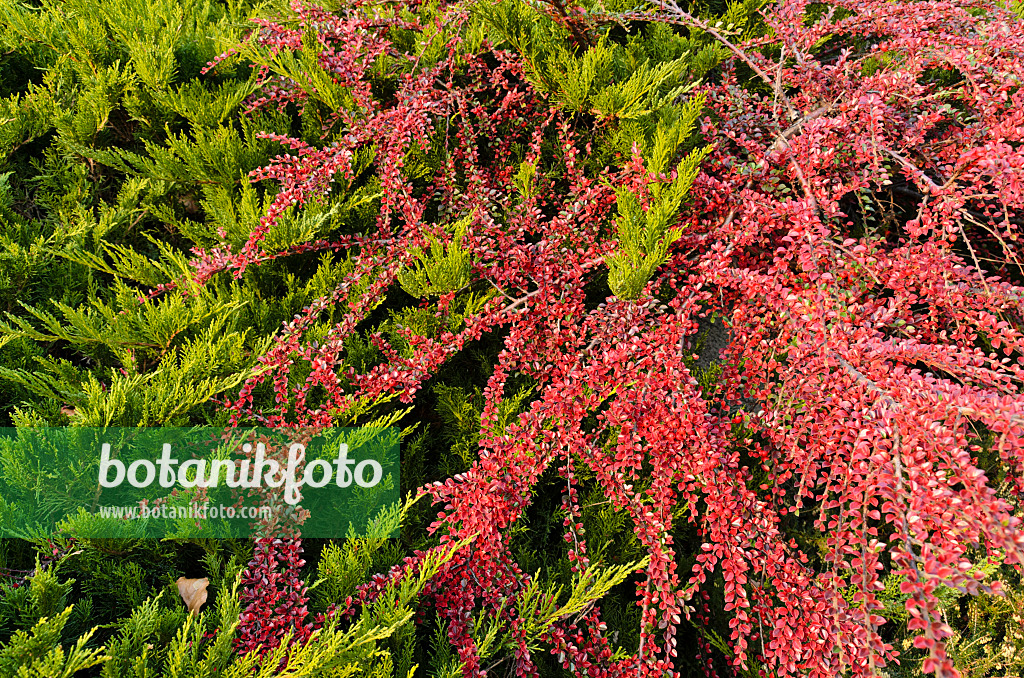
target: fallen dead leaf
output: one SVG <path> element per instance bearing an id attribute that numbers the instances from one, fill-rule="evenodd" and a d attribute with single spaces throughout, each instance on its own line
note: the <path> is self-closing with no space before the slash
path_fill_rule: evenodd
<path id="1" fill-rule="evenodd" d="M 203 578 L 187 579 L 183 577 L 179 577 L 176 581 L 178 591 L 187 606 L 189 610 L 190 614 L 198 613 L 200 607 L 207 601 L 208 595 L 207 589 L 209 582 L 208 578 Z"/>

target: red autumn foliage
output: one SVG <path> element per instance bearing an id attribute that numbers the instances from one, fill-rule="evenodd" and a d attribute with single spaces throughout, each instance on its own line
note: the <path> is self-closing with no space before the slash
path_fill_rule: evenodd
<path id="1" fill-rule="evenodd" d="M 898 655 L 881 637 L 880 575 L 901 572 L 917 646 L 929 650 L 925 671 L 956 675 L 943 646 L 951 631 L 939 614 L 937 586 L 975 593 L 997 588 L 980 575 L 979 556 L 1021 566 L 1024 534 L 978 462 L 983 438 L 1016 483 L 1024 488 L 1021 295 L 1017 239 L 1024 207 L 1024 93 L 1020 68 L 1024 45 L 1019 18 L 982 2 L 839 0 L 816 13 L 802 0 L 781 0 L 762 11 L 771 37 L 737 42 L 668 1 L 652 14 L 616 18 L 658 20 L 707 32 L 733 55 L 704 89 L 711 110 L 702 133 L 714 146 L 679 218 L 684 233 L 639 299 L 587 304 L 586 288 L 618 245 L 607 233 L 618 184 L 642 190 L 653 181 L 640 156 L 601 177 L 586 177 L 579 162 L 587 132 L 532 88 L 515 53 L 494 50 L 497 67 L 451 46 L 449 57 L 402 76 L 393 103 L 383 107 L 370 96 L 368 69 L 374 55 L 393 50 L 382 21 L 353 10 L 337 16 L 296 5 L 301 19 L 321 36 L 321 63 L 360 103 L 359 118 L 338 112 L 348 132 L 340 143 L 322 149 L 285 139 L 292 150 L 257 175 L 281 182 L 277 200 L 243 249 L 199 253 L 200 278 L 284 255 L 260 249 L 267 230 L 283 211 L 326 192 L 333 177 L 350 177 L 353 152 L 373 140 L 383 195 L 376 232 L 305 247 L 347 250 L 357 265 L 349 280 L 296 316 L 261 362 L 272 369 L 248 383 L 233 406 L 237 416 L 276 426 L 328 426 L 334 413 L 362 400 L 393 393 L 407 403 L 451 356 L 489 331 L 505 330 L 504 346 L 484 394 L 479 459 L 467 473 L 426 488 L 441 508 L 432 527 L 443 543 L 476 535 L 470 551 L 449 561 L 427 591 L 469 675 L 484 675 L 470 632 L 474 612 L 499 616 L 515 635 L 522 624 L 508 604 L 529 581 L 509 554 L 509 529 L 523 515 L 539 477 L 550 467 L 564 468 L 570 517 L 576 507 L 573 467 L 586 466 L 616 508 L 627 513 L 651 560 L 637 589 L 642 638 L 638 656 L 613 663 L 598 610 L 554 626 L 545 639 L 565 667 L 589 676 L 673 676 L 677 630 L 684 616 L 709 614 L 708 584 L 722 578 L 734 663 L 757 661 L 770 675 L 873 675 Z M 472 216 L 461 246 L 473 253 L 472 279 L 500 292 L 455 329 L 406 338 L 412 353 L 402 354 L 376 339 L 388 359 L 363 374 L 340 370 L 344 341 L 429 237 L 450 237 L 423 216 L 432 200 L 447 214 Z M 729 332 L 719 389 L 707 394 L 690 372 L 688 343 L 711 312 L 724 316 Z M 557 138 L 562 184 L 538 175 L 537 190 L 521 201 L 512 200 L 510 146 L 519 142 L 536 160 L 545 136 Z M 453 119 L 448 164 L 425 192 L 402 173 L 410 147 L 427 148 L 436 129 Z M 826 545 L 825 566 L 817 569 L 784 530 L 786 519 L 810 511 Z M 701 554 L 692 572 L 679 572 L 671 531 L 681 508 L 702 533 Z M 537 384 L 536 396 L 509 427 L 497 426 L 510 376 L 527 375 Z M 349 313 L 318 343 L 303 339 L 323 308 L 346 303 Z M 280 81 L 253 105 L 304 102 L 308 84 Z M 258 38 L 269 49 L 297 49 L 302 32 L 266 24 Z M 251 393 L 270 374 L 279 410 L 254 412 Z M 873 223 L 858 198 L 893 201 L 893 224 Z M 570 519 L 566 526 L 576 564 L 587 564 L 586 537 Z M 513 661 L 516 676 L 538 675 L 524 640 Z M 271 642 L 281 634 L 252 626 L 252 642 Z M 325 403 L 310 408 L 306 397 L 316 385 L 327 394 Z M 296 384 L 289 367 L 300 360 L 313 368 Z M 441 296 L 433 310 L 445 318 L 456 293 Z M 458 8 L 447 11 L 452 24 L 466 19 Z M 391 578 L 417 565 L 413 556 Z M 371 599 L 383 576 L 363 591 Z M 589 16 L 593 26 L 614 17 Z"/>
<path id="2" fill-rule="evenodd" d="M 308 604 L 307 588 L 299 573 L 305 562 L 302 558 L 301 540 L 261 539 L 256 541 L 253 559 L 242 574 L 240 600 L 244 607 L 240 617 L 235 644 L 236 651 L 243 654 L 257 649 L 261 653 L 273 652 L 290 631 L 290 642 L 304 642 L 314 630 L 314 624 L 308 620 Z"/>

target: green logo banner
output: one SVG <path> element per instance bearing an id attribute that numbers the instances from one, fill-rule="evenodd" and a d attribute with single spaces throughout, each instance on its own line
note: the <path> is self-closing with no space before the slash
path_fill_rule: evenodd
<path id="1" fill-rule="evenodd" d="M 340 428 L 311 431 L 255 428 L 64 428 L 0 428 L 0 537 L 80 536 L 94 538 L 167 538 L 302 537 L 334 538 L 365 535 L 372 521 L 399 504 L 399 428 Z"/>

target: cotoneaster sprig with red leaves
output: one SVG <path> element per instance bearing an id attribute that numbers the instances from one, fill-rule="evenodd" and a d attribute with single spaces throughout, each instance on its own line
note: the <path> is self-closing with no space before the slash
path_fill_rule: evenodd
<path id="1" fill-rule="evenodd" d="M 289 322 L 231 408 L 235 418 L 279 426 L 327 426 L 357 406 L 393 399 L 411 405 L 448 362 L 489 335 L 502 343 L 483 392 L 477 460 L 465 473 L 424 488 L 440 507 L 429 529 L 441 544 L 473 538 L 469 552 L 452 557 L 431 583 L 427 597 L 467 675 L 485 675 L 498 665 L 475 634 L 481 617 L 496 621 L 512 651 L 500 659 L 515 675 L 540 675 L 532 648 L 540 641 L 571 675 L 678 676 L 679 629 L 726 616 L 728 660 L 734 669 L 769 675 L 876 675 L 900 656 L 883 631 L 882 577 L 898 573 L 925 672 L 958 675 L 944 645 L 952 632 L 939 606 L 939 587 L 974 594 L 999 590 L 981 571 L 986 559 L 1019 568 L 1024 542 L 1014 504 L 996 495 L 990 474 L 1004 475 L 1021 488 L 1021 279 L 1017 241 L 1024 206 L 1020 19 L 998 6 L 974 2 L 835 2 L 826 6 L 782 0 L 760 8 L 760 31 L 739 33 L 671 1 L 631 13 L 555 12 L 549 36 L 565 38 L 563 50 L 528 40 L 508 5 L 440 7 L 432 23 L 414 21 L 412 10 L 353 7 L 334 14 L 294 3 L 295 25 L 263 24 L 255 42 L 272 53 L 309 53 L 339 92 L 324 92 L 323 73 L 272 77 L 259 104 L 325 106 L 347 92 L 346 102 L 324 118 L 329 145 L 281 138 L 291 151 L 254 176 L 281 184 L 274 204 L 242 249 L 197 252 L 199 277 L 242 272 L 280 254 L 263 248 L 267 234 L 286 209 L 301 209 L 341 180 L 354 182 L 353 157 L 372 147 L 370 171 L 380 190 L 376 228 L 323 243 L 350 258 L 352 275 Z M 534 629 L 522 604 L 536 582 L 516 561 L 511 536 L 550 470 L 564 483 L 565 553 L 575 577 L 590 573 L 592 547 L 576 516 L 583 473 L 628 520 L 648 559 L 635 588 L 640 628 L 636 653 L 616 653 L 597 606 Z M 600 79 L 625 63 L 636 46 L 607 47 L 614 26 L 674 26 L 674 40 L 708 46 L 722 63 L 703 83 L 686 82 L 684 67 L 646 64 L 614 82 Z M 398 328 L 399 342 L 371 334 L 381 360 L 361 371 L 347 361 L 345 338 L 368 327 L 371 310 L 401 298 L 400 288 L 421 300 L 413 311 L 432 331 Z M 702 386 L 688 346 L 712 314 L 724 319 L 728 334 L 715 387 Z M 385 582 L 414 574 L 420 553 L 363 588 L 361 601 L 370 605 Z M 801 519 L 821 537 L 818 554 L 793 539 Z M 347 313 L 324 334 L 313 331 L 326 308 L 337 304 Z M 533 396 L 508 420 L 509 394 L 526 381 Z M 630 143 L 607 168 L 592 161 L 625 138 Z M 699 530 L 700 544 L 677 544 L 674 537 L 687 522 Z M 275 405 L 265 408 L 253 396 L 268 378 Z M 703 105 L 701 140 L 690 132 Z M 690 572 L 680 570 L 685 548 L 694 558 Z"/>
<path id="2" fill-rule="evenodd" d="M 993 5 L 838 3 L 815 22 L 798 21 L 806 6 L 787 2 L 763 12 L 773 40 L 734 44 L 726 35 L 713 35 L 733 52 L 737 66 L 753 71 L 763 93 L 742 87 L 733 70 L 724 71 L 721 83 L 706 88 L 717 118 L 705 130 L 721 139 L 714 161 L 722 163 L 706 189 L 720 191 L 731 183 L 732 200 L 716 236 L 723 259 L 707 261 L 708 283 L 735 294 L 723 308 L 732 321 L 722 380 L 734 398 L 753 398 L 759 404 L 746 423 L 767 442 L 758 448 L 779 515 L 812 508 L 826 540 L 828 570 L 815 575 L 821 590 L 802 586 L 803 604 L 785 605 L 772 561 L 745 557 L 743 566 L 775 589 L 775 603 L 764 598 L 765 584 L 754 587 L 753 615 L 773 637 L 763 639 L 759 659 L 782 673 L 813 669 L 834 671 L 836 661 L 869 675 L 894 655 L 879 636 L 881 575 L 890 570 L 904 575 L 911 629 L 922 632 L 914 646 L 928 650 L 924 671 L 956 675 L 942 642 L 953 633 L 939 612 L 936 586 L 974 593 L 988 589 L 975 559 L 979 548 L 997 560 L 1019 567 L 1024 540 L 1010 504 L 999 499 L 977 460 L 979 429 L 993 432 L 1004 470 L 1020 485 L 1020 288 L 990 271 L 1020 279 L 1016 241 L 1021 216 L 1020 77 L 1013 65 L 1023 46 L 1012 34 L 1020 20 Z M 891 185 L 905 217 L 886 227 L 852 219 L 851 195 L 884 195 Z M 823 652 L 819 628 L 845 620 L 845 639 Z M 666 20 L 718 33 L 676 5 L 663 12 Z M 835 58 L 820 59 L 812 47 L 827 37 L 841 45 Z M 834 593 L 847 585 L 856 591 L 849 609 Z M 1001 263 L 982 266 L 979 250 Z M 756 47 L 766 44 L 778 51 L 771 59 Z M 804 619 L 782 621 L 798 608 Z M 731 640 L 743 644 L 743 628 Z"/>

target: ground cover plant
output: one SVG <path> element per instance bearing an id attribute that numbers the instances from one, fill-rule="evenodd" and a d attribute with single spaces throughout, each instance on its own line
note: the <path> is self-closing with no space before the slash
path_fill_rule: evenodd
<path id="1" fill-rule="evenodd" d="M 1024 197 L 1021 6 L 984 2 L 746 0 L 728 4 L 605 2 L 294 2 L 1 3 L 0 279 L 7 308 L 0 329 L 0 406 L 9 426 L 256 425 L 296 429 L 385 423 L 404 427 L 402 483 L 410 501 L 383 516 L 365 540 L 91 540 L 85 519 L 54 538 L 5 540 L 0 599 L 0 675 L 706 675 L 1019 675 L 1023 653 L 1021 572 L 1022 277 L 1018 240 Z M 68 469 L 28 469 L 4 446 L 2 497 L 36 496 L 67 480 Z M 176 578 L 207 579 L 211 596 L 197 615 L 177 596 Z"/>

